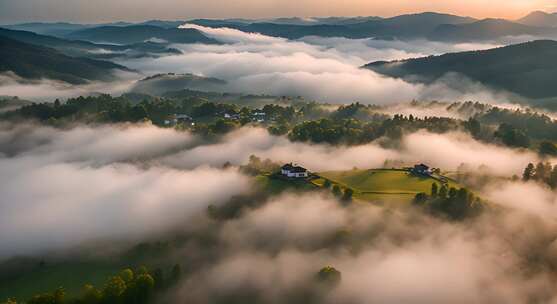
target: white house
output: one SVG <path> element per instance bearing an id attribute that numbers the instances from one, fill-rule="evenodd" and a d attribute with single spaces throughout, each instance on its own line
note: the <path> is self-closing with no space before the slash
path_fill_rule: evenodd
<path id="1" fill-rule="evenodd" d="M 285 164 L 285 165 L 281 167 L 281 174 L 290 178 L 307 178 L 309 175 L 309 171 L 306 169 L 302 167 L 293 165 L 292 163 L 288 164 Z"/>

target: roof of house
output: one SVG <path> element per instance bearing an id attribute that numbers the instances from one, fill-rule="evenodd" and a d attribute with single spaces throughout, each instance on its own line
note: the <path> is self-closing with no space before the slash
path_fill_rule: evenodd
<path id="1" fill-rule="evenodd" d="M 289 163 L 290 164 L 286 164 L 281 167 L 281 169 L 286 170 L 290 170 L 294 167 L 293 165 Z"/>
<path id="2" fill-rule="evenodd" d="M 420 165 L 415 165 L 415 168 L 425 169 L 429 169 L 429 166 L 428 166 L 424 164 L 418 164 Z"/>
<path id="3" fill-rule="evenodd" d="M 302 167 L 297 166 L 292 168 L 291 167 L 290 172 L 297 173 L 302 173 L 307 172 L 307 169 L 306 169 Z"/>
<path id="4" fill-rule="evenodd" d="M 291 163 L 290 163 L 282 166 L 281 169 L 289 171 L 295 173 L 303 173 L 308 171 L 308 170 L 300 166 L 295 166 Z"/>

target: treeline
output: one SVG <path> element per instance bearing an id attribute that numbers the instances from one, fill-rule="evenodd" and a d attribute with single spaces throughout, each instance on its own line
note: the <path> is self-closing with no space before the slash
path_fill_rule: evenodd
<path id="1" fill-rule="evenodd" d="M 458 189 L 454 187 L 449 188 L 446 184 L 442 184 L 440 188 L 437 183 L 433 183 L 432 185 L 430 194 L 424 193 L 418 193 L 413 200 L 414 205 L 426 208 L 429 212 L 446 216 L 451 219 L 458 220 L 467 218 L 479 214 L 483 209 L 483 204 L 480 198 L 474 195 L 472 192 L 465 188 Z"/>
<path id="2" fill-rule="evenodd" d="M 293 127 L 288 136 L 290 140 L 297 141 L 318 143 L 341 144 L 353 145 L 369 143 L 383 136 L 393 139 L 401 139 L 404 133 L 410 133 L 421 129 L 436 133 L 443 133 L 460 129 L 464 126 L 460 121 L 448 118 L 433 117 L 417 118 L 413 116 L 394 115 L 393 118 L 381 120 L 380 122 L 364 122 L 353 118 L 349 119 L 336 120 L 330 118 L 311 121 L 306 121 Z"/>
<path id="3" fill-rule="evenodd" d="M 537 149 L 540 154 L 549 155 L 557 155 L 557 148 L 553 143 L 557 138 L 557 123 L 547 116 L 528 110 L 509 110 L 483 104 L 470 102 L 447 104 L 433 102 L 429 103 L 411 102 L 410 107 L 444 107 L 449 112 L 470 117 L 466 120 L 443 117 L 429 117 L 419 118 L 412 115 L 396 115 L 392 116 L 382 113 L 384 109 L 379 106 L 356 103 L 341 106 L 335 109 L 328 106 L 313 102 L 286 106 L 270 104 L 258 109 L 250 108 L 235 104 L 210 102 L 200 97 L 173 99 L 151 97 L 138 101 L 128 96 L 114 97 L 107 95 L 73 98 L 64 103 L 57 101 L 53 103 L 35 103 L 5 114 L 9 118 L 23 117 L 48 122 L 54 125 L 61 124 L 66 121 L 95 122 L 106 122 L 111 123 L 149 121 L 156 125 L 167 126 L 166 121 L 176 114 L 186 114 L 194 120 L 178 122 L 176 128 L 189 130 L 203 135 L 224 134 L 253 122 L 255 113 L 264 113 L 263 119 L 256 121 L 274 135 L 288 135 L 290 140 L 304 142 L 355 145 L 368 143 L 384 136 L 393 139 L 400 139 L 404 134 L 422 130 L 438 133 L 460 130 L 469 134 L 478 140 L 491 143 L 496 142 L 510 147 L 529 148 Z"/>
<path id="4" fill-rule="evenodd" d="M 182 272 L 180 265 L 176 264 L 172 269 L 170 274 L 166 277 L 160 268 L 152 272 L 143 266 L 134 271 L 128 268 L 123 270 L 117 275 L 109 278 L 101 289 L 87 283 L 78 297 L 72 298 L 67 297 L 62 286 L 54 291 L 35 295 L 23 303 L 32 304 L 143 304 L 152 302 L 156 294 L 176 284 L 180 279 Z M 4 304 L 17 304 L 18 300 L 11 298 L 1 303 Z"/>
<path id="5" fill-rule="evenodd" d="M 523 181 L 529 181 L 531 180 L 547 184 L 549 186 L 554 189 L 557 188 L 557 165 L 553 166 L 547 162 L 540 162 L 535 165 L 530 162 L 524 170 L 522 177 Z"/>

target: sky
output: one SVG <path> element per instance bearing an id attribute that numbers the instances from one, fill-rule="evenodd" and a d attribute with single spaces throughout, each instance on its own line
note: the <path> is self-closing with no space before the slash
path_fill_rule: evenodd
<path id="1" fill-rule="evenodd" d="M 557 11 L 557 0 L 408 0 L 391 0 L 387 1 L 365 0 L 202 0 L 117 0 L 0 0 L 0 24 L 33 21 L 64 21 L 92 23 L 114 21 L 138 21 L 154 19 L 225 18 L 262 18 L 296 16 L 304 17 L 315 16 L 392 16 L 400 14 L 428 11 L 434 11 L 481 18 L 490 17 L 517 19 L 534 10 L 553 12 Z"/>

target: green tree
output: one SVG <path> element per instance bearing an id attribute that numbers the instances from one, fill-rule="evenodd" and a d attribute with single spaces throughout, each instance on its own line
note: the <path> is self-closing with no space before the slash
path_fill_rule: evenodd
<path id="1" fill-rule="evenodd" d="M 436 198 L 438 194 L 438 192 L 439 192 L 437 183 L 432 183 L 431 190 L 431 196 L 434 198 Z"/>
<path id="2" fill-rule="evenodd" d="M 332 285 L 336 285 L 341 282 L 342 277 L 341 272 L 330 266 L 325 266 L 327 267 L 324 267 L 318 272 L 316 277 L 318 281 L 324 283 Z"/>
<path id="3" fill-rule="evenodd" d="M 127 283 L 128 283 L 132 282 L 134 278 L 134 274 L 132 270 L 128 268 L 123 270 L 120 273 L 120 277 Z"/>
<path id="4" fill-rule="evenodd" d="M 446 184 L 443 184 L 440 189 L 439 192 L 439 193 L 438 197 L 442 199 L 445 199 L 448 195 L 448 189 Z"/>
<path id="5" fill-rule="evenodd" d="M 119 276 L 115 276 L 111 278 L 110 278 L 106 285 L 105 286 L 103 292 L 105 298 L 110 302 L 117 302 L 120 297 L 122 296 L 125 291 L 127 286 L 126 285 L 125 281 Z"/>
<path id="6" fill-rule="evenodd" d="M 325 179 L 324 184 L 323 182 L 323 187 L 327 189 L 328 189 L 330 188 L 332 184 L 331 183 L 328 179 Z"/>
<path id="7" fill-rule="evenodd" d="M 350 188 L 346 188 L 344 191 L 342 199 L 348 202 L 352 200 L 353 194 L 354 193 L 352 189 Z"/>
<path id="8" fill-rule="evenodd" d="M 557 147 L 551 142 L 545 141 L 541 143 L 538 150 L 541 155 L 557 156 Z"/>
<path id="9" fill-rule="evenodd" d="M 155 281 L 151 275 L 147 274 L 141 274 L 134 280 L 134 284 L 133 288 L 134 298 L 136 299 L 136 303 L 147 303 L 151 297 L 155 286 Z"/>
<path id="10" fill-rule="evenodd" d="M 332 193 L 336 196 L 341 196 L 342 194 L 341 188 L 337 185 L 334 185 L 332 189 Z"/>
<path id="11" fill-rule="evenodd" d="M 92 285 L 88 284 L 86 284 L 83 289 L 83 294 L 81 298 L 83 302 L 83 304 L 99 304 L 102 298 L 102 294 L 101 291 L 100 291 Z"/>
<path id="12" fill-rule="evenodd" d="M 534 172 L 535 172 L 535 168 L 533 164 L 531 163 L 529 163 L 525 169 L 523 173 L 523 179 L 524 181 L 528 181 L 533 178 Z"/>
<path id="13" fill-rule="evenodd" d="M 419 205 L 423 205 L 427 203 L 428 199 L 428 198 L 427 194 L 422 192 L 423 193 L 419 193 L 414 197 L 413 204 Z"/>

